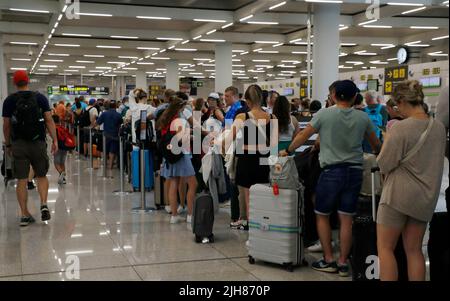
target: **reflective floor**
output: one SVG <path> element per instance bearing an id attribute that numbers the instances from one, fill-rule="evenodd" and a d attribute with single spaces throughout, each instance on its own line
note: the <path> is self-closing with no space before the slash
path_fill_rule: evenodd
<path id="1" fill-rule="evenodd" d="M 57 173 L 52 166 L 49 176 L 50 190 L 48 203 L 52 214 L 52 220 L 47 224 L 40 223 L 39 198 L 36 190 L 29 192 L 29 202 L 30 210 L 38 222 L 22 229 L 18 224 L 19 211 L 15 195 L 14 182 L 10 182 L 8 187 L 1 187 L 0 214 L 0 280 L 71 280 L 78 275 L 72 271 L 78 257 L 80 267 L 79 280 L 336 280 L 340 281 L 352 279 L 314 271 L 309 267 L 301 267 L 291 273 L 275 265 L 260 263 L 253 265 L 248 264 L 245 244 L 247 233 L 230 229 L 228 225 L 230 216 L 228 207 L 221 208 L 216 218 L 214 232 L 216 239 L 215 244 L 196 244 L 191 231 L 186 223 L 169 225 L 169 215 L 163 211 L 147 213 L 133 213 L 132 208 L 141 205 L 139 192 L 121 197 L 112 193 L 119 188 L 119 175 L 116 171 L 113 179 L 103 179 L 101 169 L 92 171 L 87 170 L 88 164 L 86 160 L 77 161 L 75 156 L 68 156 L 68 184 L 63 187 L 57 187 Z M 307 259 L 310 264 L 321 255 L 307 253 Z M 152 203 L 153 193 L 147 193 L 148 203 Z M 437 207 L 446 209 L 442 199 Z"/>

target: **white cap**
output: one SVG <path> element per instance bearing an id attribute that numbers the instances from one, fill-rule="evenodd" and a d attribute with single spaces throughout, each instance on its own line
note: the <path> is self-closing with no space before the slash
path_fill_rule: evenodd
<path id="1" fill-rule="evenodd" d="M 220 97 L 218 93 L 214 92 L 213 92 L 209 94 L 208 98 L 220 99 Z"/>

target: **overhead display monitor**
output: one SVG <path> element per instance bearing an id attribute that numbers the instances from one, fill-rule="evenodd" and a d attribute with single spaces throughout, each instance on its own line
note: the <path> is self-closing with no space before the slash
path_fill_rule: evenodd
<path id="1" fill-rule="evenodd" d="M 379 91 L 378 90 L 378 79 L 371 79 L 367 81 L 367 90 Z"/>
<path id="2" fill-rule="evenodd" d="M 366 83 L 368 82 L 361 82 L 357 83 L 357 85 L 358 89 L 362 92 L 367 91 L 368 84 Z"/>
<path id="3" fill-rule="evenodd" d="M 283 96 L 290 96 L 294 95 L 294 89 L 292 88 L 285 88 L 283 91 Z"/>

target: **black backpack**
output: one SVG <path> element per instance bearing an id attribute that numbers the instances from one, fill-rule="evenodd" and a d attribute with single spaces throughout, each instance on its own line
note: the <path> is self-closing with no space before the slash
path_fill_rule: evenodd
<path id="1" fill-rule="evenodd" d="M 157 145 L 158 150 L 167 163 L 174 164 L 180 160 L 183 156 L 183 152 L 179 151 L 181 152 L 178 154 L 173 153 L 172 150 L 174 147 L 172 144 L 172 139 L 176 136 L 173 134 L 169 132 L 171 131 L 169 131 L 164 135 L 162 135 L 160 140 L 158 140 Z M 181 147 L 181 141 L 178 141 L 178 146 Z"/>
<path id="2" fill-rule="evenodd" d="M 83 113 L 82 113 L 79 121 L 79 125 L 82 127 L 87 127 L 91 125 L 90 114 L 91 113 L 89 113 L 91 109 L 95 109 L 95 107 L 92 107 L 88 109 L 83 111 Z"/>
<path id="3" fill-rule="evenodd" d="M 14 139 L 22 139 L 28 141 L 34 141 L 40 139 L 45 139 L 45 125 L 42 108 L 39 105 L 37 101 L 36 92 L 21 92 L 15 94 L 16 102 L 16 107 L 12 117 L 13 132 L 12 133 Z"/>
<path id="4" fill-rule="evenodd" d="M 141 120 L 137 120 L 135 123 L 136 142 L 140 143 L 142 142 L 144 143 L 143 147 L 145 148 L 143 149 L 152 149 L 153 147 L 153 141 L 154 137 L 153 126 L 152 122 L 149 120 L 147 120 L 146 125 L 146 136 L 144 141 L 141 141 L 140 137 L 141 135 Z"/>

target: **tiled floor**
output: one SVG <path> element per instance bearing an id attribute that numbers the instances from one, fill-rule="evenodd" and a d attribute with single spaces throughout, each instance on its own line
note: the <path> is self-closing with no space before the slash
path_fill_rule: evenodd
<path id="1" fill-rule="evenodd" d="M 86 170 L 87 164 L 86 160 L 77 161 L 74 156 L 68 158 L 68 183 L 64 188 L 57 187 L 55 171 L 52 166 L 49 178 L 50 182 L 49 205 L 53 218 L 47 225 L 39 222 L 23 229 L 18 226 L 18 211 L 13 182 L 1 189 L 0 210 L 0 280 L 69 280 L 73 274 L 71 268 L 73 254 L 78 256 L 80 265 L 80 280 L 280 280 L 351 280 L 333 275 L 313 271 L 310 267 L 301 267 L 291 273 L 275 265 L 260 263 L 253 265 L 248 264 L 246 245 L 247 233 L 229 229 L 229 208 L 222 208 L 216 218 L 214 231 L 217 241 L 213 244 L 195 244 L 190 228 L 184 223 L 171 226 L 168 221 L 169 217 L 165 212 L 159 211 L 146 214 L 132 213 L 131 209 L 139 205 L 139 193 L 118 197 L 111 192 L 119 188 L 117 172 L 114 179 L 104 180 L 101 176 L 101 170 L 90 172 Z M 31 212 L 40 220 L 38 193 L 34 190 L 29 193 L 29 201 Z M 309 264 L 321 254 L 307 254 Z M 148 201 L 152 203 L 152 193 L 147 193 Z"/>

